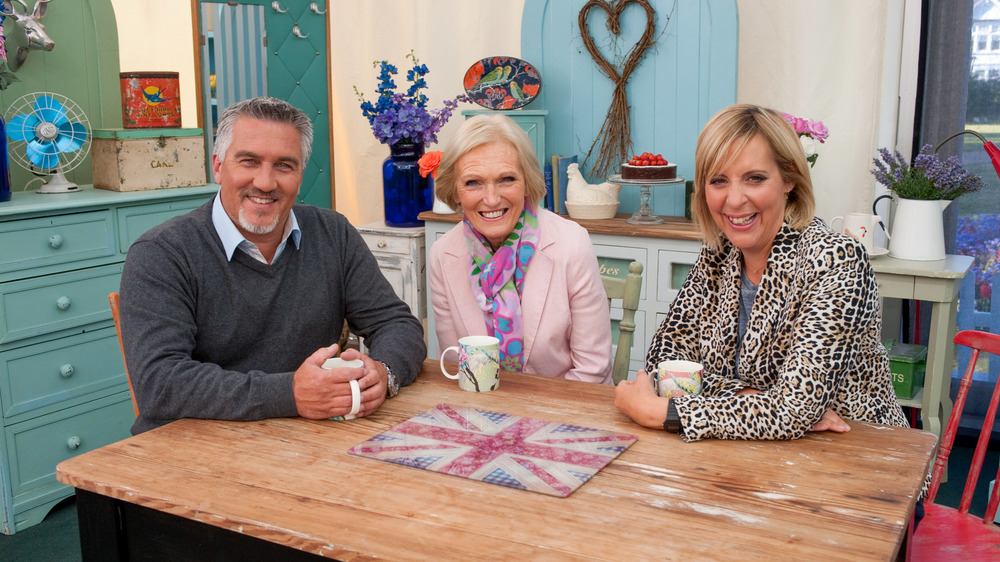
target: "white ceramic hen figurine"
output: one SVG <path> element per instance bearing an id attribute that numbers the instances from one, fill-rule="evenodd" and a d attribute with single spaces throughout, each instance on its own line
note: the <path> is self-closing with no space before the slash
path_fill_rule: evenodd
<path id="1" fill-rule="evenodd" d="M 567 169 L 568 180 L 566 190 L 567 202 L 582 204 L 612 204 L 618 202 L 618 194 L 622 186 L 615 183 L 607 182 L 595 185 L 588 184 L 580 171 L 577 163 L 570 163 Z"/>

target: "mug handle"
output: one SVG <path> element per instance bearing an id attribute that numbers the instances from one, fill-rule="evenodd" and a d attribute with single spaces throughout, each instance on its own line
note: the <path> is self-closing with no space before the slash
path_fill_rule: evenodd
<path id="1" fill-rule="evenodd" d="M 833 231 L 838 233 L 842 233 L 842 229 L 839 229 L 835 228 L 835 223 L 839 220 L 843 225 L 843 216 L 837 216 L 830 220 L 830 226 Z"/>
<path id="2" fill-rule="evenodd" d="M 453 375 L 447 372 L 444 365 L 444 360 L 445 356 L 450 350 L 455 350 L 457 354 L 460 350 L 459 346 L 452 346 L 447 348 L 441 353 L 440 360 L 440 367 L 442 374 L 448 378 L 453 379 L 458 379 L 460 375 L 457 373 Z"/>
<path id="3" fill-rule="evenodd" d="M 876 207 L 879 201 L 883 199 L 888 199 L 893 202 L 895 200 L 889 195 L 881 195 L 874 200 L 872 207 L 872 213 L 879 218 L 879 224 L 886 236 L 886 238 L 891 240 L 890 234 L 887 229 L 881 217 L 877 212 Z"/>

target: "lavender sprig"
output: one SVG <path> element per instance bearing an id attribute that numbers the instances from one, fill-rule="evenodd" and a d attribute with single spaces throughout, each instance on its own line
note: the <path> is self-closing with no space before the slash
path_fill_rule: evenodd
<path id="1" fill-rule="evenodd" d="M 878 149 L 882 160 L 873 159 L 874 168 L 870 171 L 878 181 L 895 192 L 902 198 L 929 200 L 952 200 L 963 194 L 977 192 L 985 185 L 980 176 L 967 172 L 957 158 L 952 157 L 942 162 L 934 152 L 931 144 L 923 145 L 911 167 L 897 150 L 893 155 L 885 148 Z"/>

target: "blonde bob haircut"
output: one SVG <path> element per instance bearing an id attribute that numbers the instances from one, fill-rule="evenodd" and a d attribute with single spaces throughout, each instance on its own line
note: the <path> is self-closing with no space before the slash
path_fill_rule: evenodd
<path id="1" fill-rule="evenodd" d="M 732 163 L 753 137 L 760 136 L 767 142 L 784 182 L 793 184 L 793 188 L 788 194 L 783 220 L 792 228 L 802 230 L 813 220 L 815 211 L 815 198 L 804 151 L 792 126 L 776 110 L 748 104 L 736 104 L 723 109 L 713 116 L 704 127 L 698 138 L 695 159 L 695 186 L 693 199 L 691 203 L 693 218 L 701 230 L 704 242 L 714 250 L 721 250 L 723 234 L 715 222 L 708 207 L 705 191 L 706 182 Z"/>
<path id="2" fill-rule="evenodd" d="M 495 142 L 506 142 L 515 149 L 519 166 L 524 180 L 527 204 L 536 209 L 546 194 L 544 178 L 532 143 L 526 132 L 509 117 L 499 114 L 480 114 L 469 118 L 464 122 L 444 149 L 435 180 L 435 196 L 455 211 L 461 211 L 460 204 L 456 201 L 458 192 L 456 164 L 467 153 L 483 145 Z"/>

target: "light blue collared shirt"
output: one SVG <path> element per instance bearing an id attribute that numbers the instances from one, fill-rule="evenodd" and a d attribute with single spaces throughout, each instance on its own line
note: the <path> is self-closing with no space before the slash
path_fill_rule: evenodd
<path id="1" fill-rule="evenodd" d="M 267 264 L 268 262 L 255 244 L 246 239 L 238 229 L 226 212 L 221 203 L 221 197 L 218 193 L 213 204 L 212 216 L 213 224 L 223 244 L 227 259 L 231 261 L 237 247 L 260 262 Z M 281 242 L 278 247 L 273 258 L 272 263 L 281 255 L 290 236 L 296 248 L 300 247 L 301 233 L 294 212 L 289 210 L 289 218 L 286 222 Z"/>

